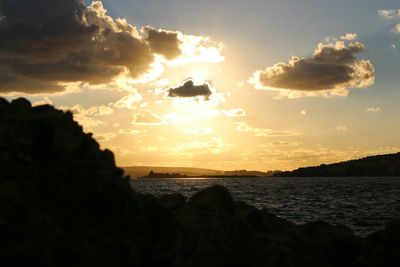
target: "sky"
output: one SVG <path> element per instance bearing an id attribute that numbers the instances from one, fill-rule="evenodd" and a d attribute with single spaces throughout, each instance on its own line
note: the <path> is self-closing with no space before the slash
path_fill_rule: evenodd
<path id="1" fill-rule="evenodd" d="M 398 86 L 400 79 L 400 1 L 350 0 L 267 0 L 230 1 L 136 0 L 100 1 L 0 0 L 0 96 L 10 99 L 21 97 L 28 98 L 35 105 L 48 104 L 73 113 L 86 132 L 91 132 L 102 147 L 113 151 L 119 166 L 147 165 L 200 167 L 228 170 L 289 170 L 303 166 L 318 165 L 378 154 L 398 152 L 400 148 L 400 94 Z"/>

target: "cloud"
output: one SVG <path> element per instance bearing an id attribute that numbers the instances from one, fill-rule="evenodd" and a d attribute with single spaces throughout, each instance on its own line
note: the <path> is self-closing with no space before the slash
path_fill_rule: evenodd
<path id="1" fill-rule="evenodd" d="M 122 19 L 114 20 L 107 15 L 101 1 L 95 1 L 86 8 L 81 0 L 62 1 L 42 0 L 34 1 L 12 0 L 3 0 L 1 13 L 6 17 L 0 23 L 0 33 L 2 40 L 0 47 L 0 65 L 1 73 L 6 75 L 10 78 L 0 85 L 0 90 L 4 92 L 11 91 L 21 91 L 29 93 L 35 93 L 44 91 L 59 91 L 64 89 L 59 82 L 72 82 L 81 81 L 95 84 L 107 82 L 126 68 L 132 76 L 138 76 L 146 72 L 153 60 L 153 55 L 147 45 L 138 35 L 135 28 Z M 26 87 L 27 82 L 33 82 L 32 86 Z M 43 90 L 42 83 L 49 84 Z"/>
<path id="2" fill-rule="evenodd" d="M 387 19 L 399 19 L 400 17 L 400 9 L 384 9 L 382 10 L 378 10 L 378 14 L 383 17 Z M 400 23 L 396 24 L 393 30 L 397 33 L 400 33 Z"/>
<path id="3" fill-rule="evenodd" d="M 338 125 L 336 129 L 339 131 L 347 131 L 348 129 L 346 126 L 340 125 L 339 126 Z"/>
<path id="4" fill-rule="evenodd" d="M 85 108 L 80 105 L 68 106 L 61 105 L 56 108 L 73 113 L 74 119 L 78 121 L 79 124 L 83 126 L 84 130 L 88 132 L 93 132 L 94 128 L 100 126 L 104 125 L 108 125 L 108 123 L 102 120 L 98 120 L 98 116 L 102 116 L 109 115 L 113 114 L 114 110 L 112 108 L 103 105 L 99 106 L 93 106 L 89 108 Z"/>
<path id="5" fill-rule="evenodd" d="M 368 112 L 379 112 L 380 111 L 380 107 L 369 107 L 365 110 Z"/>
<path id="6" fill-rule="evenodd" d="M 180 41 L 178 38 L 178 33 L 176 32 L 164 30 L 159 30 L 149 27 L 144 27 L 144 31 L 146 34 L 146 40 L 149 44 L 151 50 L 155 53 L 162 55 L 168 59 L 173 59 L 177 57 L 182 53 L 179 47 Z"/>
<path id="7" fill-rule="evenodd" d="M 177 36 L 180 41 L 180 45 L 181 55 L 177 58 L 173 60 L 166 62 L 167 65 L 175 66 L 184 64 L 194 62 L 218 63 L 224 61 L 224 56 L 221 55 L 221 52 L 224 46 L 221 42 L 217 42 L 212 40 L 208 37 L 203 36 L 187 35 L 177 32 L 179 36 Z"/>
<path id="8" fill-rule="evenodd" d="M 117 101 L 114 105 L 114 107 L 119 108 L 134 109 L 137 107 L 136 104 L 137 103 L 142 101 L 143 99 L 142 95 L 137 92 L 137 90 L 134 90 L 134 91 L 123 97 Z"/>
<path id="9" fill-rule="evenodd" d="M 400 18 L 400 9 L 396 10 L 397 9 L 381 9 L 383 10 L 378 10 L 378 14 L 383 17 L 387 19 L 391 19 Z"/>
<path id="10" fill-rule="evenodd" d="M 257 89 L 276 90 L 283 92 L 293 92 L 301 96 L 328 95 L 346 95 L 349 88 L 362 88 L 370 86 L 374 83 L 374 67 L 370 61 L 366 60 L 357 60 L 356 55 L 364 50 L 364 45 L 358 42 L 351 42 L 347 45 L 341 41 L 329 44 L 324 44 L 320 43 L 315 50 L 312 56 L 308 57 L 294 57 L 287 63 L 278 63 L 263 70 L 257 70 L 249 80 Z"/>
<path id="11" fill-rule="evenodd" d="M 275 146 L 282 147 L 293 147 L 301 145 L 302 144 L 298 142 L 282 141 L 274 141 L 270 143 L 269 146 L 272 146 L 277 147 Z"/>
<path id="12" fill-rule="evenodd" d="M 131 129 L 121 129 L 117 132 L 120 134 L 134 135 L 145 134 L 149 131 L 145 130 Z"/>
<path id="13" fill-rule="evenodd" d="M 203 154 L 210 156 L 212 154 L 221 154 L 228 151 L 231 147 L 231 145 L 221 137 L 214 137 L 207 141 L 197 141 L 186 143 L 182 143 L 174 147 L 169 148 L 172 154 L 184 155 L 186 157 L 192 157 L 196 155 Z"/>
<path id="14" fill-rule="evenodd" d="M 201 97 L 205 99 L 207 101 L 212 94 L 212 92 L 208 83 L 204 83 L 196 86 L 192 80 L 187 80 L 181 85 L 174 88 L 172 88 L 168 89 L 168 97 L 185 97 L 185 98 L 189 97 L 193 98 L 194 97 Z"/>
<path id="15" fill-rule="evenodd" d="M 187 116 L 175 113 L 167 113 L 169 114 L 165 114 L 163 117 L 166 122 L 170 124 L 180 124 L 189 123 L 194 121 L 193 114 L 190 114 L 190 116 Z"/>
<path id="16" fill-rule="evenodd" d="M 224 114 L 229 117 L 243 117 L 247 115 L 245 111 L 242 109 L 230 109 L 232 110 L 227 110 L 223 111 Z"/>
<path id="17" fill-rule="evenodd" d="M 105 133 L 101 134 L 95 134 L 94 137 L 97 141 L 102 142 L 106 142 L 110 140 L 116 136 L 116 134 L 114 133 Z"/>
<path id="18" fill-rule="evenodd" d="M 211 134 L 215 131 L 211 128 L 196 128 L 194 129 L 186 129 L 184 130 L 184 134 L 191 135 L 204 135 Z"/>
<path id="19" fill-rule="evenodd" d="M 236 129 L 241 132 L 245 132 L 252 133 L 257 137 L 283 137 L 296 136 L 301 135 L 301 133 L 292 131 L 282 130 L 276 130 L 261 128 L 254 128 L 247 125 L 246 123 L 242 122 L 237 122 L 236 125 L 237 125 Z"/>
<path id="20" fill-rule="evenodd" d="M 340 37 L 343 40 L 352 41 L 357 39 L 358 35 L 355 33 L 348 33 Z"/>
<path id="21" fill-rule="evenodd" d="M 97 106 L 93 106 L 87 109 L 78 104 L 71 107 L 62 105 L 57 108 L 61 108 L 60 109 L 72 112 L 74 115 L 87 116 L 99 116 L 110 115 L 114 113 L 114 110 L 110 107 L 103 105 Z"/>
<path id="22" fill-rule="evenodd" d="M 48 97 L 43 97 L 42 100 L 37 101 L 32 103 L 32 106 L 49 105 L 53 105 L 53 104 L 52 100 Z"/>
<path id="23" fill-rule="evenodd" d="M 140 129 L 142 130 L 134 129 L 121 129 L 117 132 L 120 134 L 135 135 L 146 134 L 149 132 L 146 130 Z"/>
<path id="24" fill-rule="evenodd" d="M 185 35 L 181 33 L 164 30 L 157 30 L 146 26 L 141 32 L 122 18 L 114 19 L 108 15 L 101 1 L 94 1 L 86 7 L 83 0 L 56 1 L 52 0 L 38 0 L 34 1 L 18 0 L 2 0 L 0 12 L 0 89 L 0 93 L 22 92 L 35 94 L 61 92 L 67 88 L 66 84 L 79 82 L 94 85 L 108 83 L 114 78 L 122 74 L 132 79 L 139 81 L 154 79 L 163 72 L 163 64 L 177 60 L 188 62 L 193 60 L 206 61 L 221 59 L 221 46 L 208 38 L 200 36 Z M 165 59 L 161 60 L 158 55 L 162 55 Z M 204 58 L 194 58 L 199 55 Z"/>
<path id="25" fill-rule="evenodd" d="M 133 118 L 132 124 L 136 125 L 145 126 L 155 126 L 162 125 L 166 124 L 166 121 L 161 117 L 149 110 L 142 110 L 135 114 L 133 114 Z"/>

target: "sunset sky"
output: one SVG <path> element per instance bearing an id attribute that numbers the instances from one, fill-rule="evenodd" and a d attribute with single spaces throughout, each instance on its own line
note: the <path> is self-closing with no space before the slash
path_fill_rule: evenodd
<path id="1" fill-rule="evenodd" d="M 103 148 L 110 148 L 115 154 L 119 166 L 139 165 L 200 167 L 229 170 L 241 169 L 256 170 L 288 170 L 303 166 L 340 161 L 369 155 L 400 152 L 400 1 L 352 0 L 247 0 L 196 1 L 180 0 L 151 0 L 85 1 L 84 6 L 80 0 L 53 1 L 0 0 L 0 95 L 9 99 L 24 96 L 37 105 L 48 103 L 64 110 L 70 110 L 87 132 L 92 132 Z"/>

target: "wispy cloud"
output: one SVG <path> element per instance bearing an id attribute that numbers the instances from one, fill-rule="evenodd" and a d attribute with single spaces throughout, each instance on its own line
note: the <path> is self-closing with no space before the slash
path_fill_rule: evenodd
<path id="1" fill-rule="evenodd" d="M 378 10 L 378 14 L 383 17 L 387 19 L 399 19 L 400 17 L 400 9 L 381 9 L 383 10 Z M 393 29 L 396 33 L 400 33 L 400 21 L 399 23 L 395 25 Z"/>
<path id="2" fill-rule="evenodd" d="M 365 110 L 368 112 L 379 112 L 380 111 L 380 107 L 369 107 Z"/>
<path id="3" fill-rule="evenodd" d="M 163 125 L 167 124 L 166 120 L 162 117 L 149 110 L 140 110 L 140 111 L 132 115 L 133 119 L 132 124 L 140 126 L 156 126 Z"/>
<path id="4" fill-rule="evenodd" d="M 186 129 L 184 130 L 184 134 L 191 135 L 204 135 L 211 134 L 215 131 L 211 128 L 194 128 L 196 129 L 190 128 L 192 129 Z"/>
<path id="5" fill-rule="evenodd" d="M 352 41 L 357 39 L 358 37 L 359 36 L 355 33 L 346 33 L 346 34 L 340 37 L 343 40 Z"/>
<path id="6" fill-rule="evenodd" d="M 261 137 L 274 137 L 293 136 L 297 136 L 302 134 L 299 132 L 284 130 L 277 130 L 262 128 L 255 128 L 251 127 L 245 123 L 243 122 L 238 122 L 236 123 L 237 127 L 235 128 L 239 131 L 244 132 L 254 133 L 254 136 Z"/>
<path id="7" fill-rule="evenodd" d="M 400 18 L 400 9 L 380 9 L 382 10 L 378 10 L 378 14 L 383 17 L 387 19 L 391 19 Z"/>
<path id="8" fill-rule="evenodd" d="M 245 117 L 247 115 L 245 111 L 242 109 L 239 108 L 237 109 L 224 110 L 223 112 L 226 116 L 231 117 Z"/>

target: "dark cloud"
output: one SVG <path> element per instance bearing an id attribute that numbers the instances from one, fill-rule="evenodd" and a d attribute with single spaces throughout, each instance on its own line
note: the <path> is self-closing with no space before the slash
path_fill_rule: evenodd
<path id="1" fill-rule="evenodd" d="M 15 77 L 14 75 L 9 76 L 6 74 L 0 74 L 0 94 L 3 92 L 15 92 L 30 93 L 34 92 L 49 93 L 60 92 L 64 91 L 64 87 L 59 85 L 55 82 L 47 82 L 24 78 Z"/>
<path id="2" fill-rule="evenodd" d="M 264 70 L 257 71 L 251 80 L 260 88 L 265 88 L 288 89 L 302 91 L 315 91 L 335 89 L 341 89 L 367 87 L 373 84 L 374 80 L 374 67 L 369 61 L 356 59 L 356 54 L 364 50 L 364 46 L 358 42 L 351 42 L 347 47 L 342 41 L 337 43 L 328 45 L 320 44 L 317 48 L 312 56 L 307 58 L 292 58 L 289 63 L 279 63 Z"/>
<path id="3" fill-rule="evenodd" d="M 180 43 L 177 32 L 162 30 L 158 30 L 148 27 L 147 27 L 144 29 L 147 35 L 146 39 L 151 49 L 155 53 L 160 54 L 164 56 L 168 59 L 172 59 L 177 57 L 182 53 L 179 47 Z"/>
<path id="4" fill-rule="evenodd" d="M 59 82 L 87 82 L 92 84 L 105 83 L 122 72 L 128 72 L 131 77 L 135 78 L 150 70 L 151 64 L 154 60 L 154 53 L 159 53 L 170 59 L 179 56 L 178 42 L 176 33 L 151 29 L 147 33 L 147 39 L 143 38 L 132 25 L 123 19 L 113 19 L 107 15 L 101 1 L 95 1 L 89 6 L 84 6 L 83 0 L 0 0 L 0 93 L 15 92 L 38 93 L 60 91 L 64 88 Z"/>
<path id="5" fill-rule="evenodd" d="M 57 56 L 61 57 L 67 52 L 79 48 L 81 45 L 90 40 L 92 34 L 96 31 L 96 27 L 87 25 L 83 22 L 85 9 L 82 0 L 59 1 L 51 0 L 39 0 L 35 1 L 23 0 L 0 0 L 0 17 L 4 17 L 0 22 L 0 32 L 2 40 L 0 44 L 1 57 L 16 59 L 37 59 L 48 58 L 50 61 L 52 57 Z"/>
<path id="6" fill-rule="evenodd" d="M 212 94 L 212 92 L 210 88 L 208 83 L 205 83 L 201 85 L 195 85 L 193 81 L 192 80 L 188 80 L 180 86 L 174 88 L 170 88 L 168 91 L 168 96 L 171 97 L 204 97 L 205 99 L 209 99 L 209 98 Z"/>

